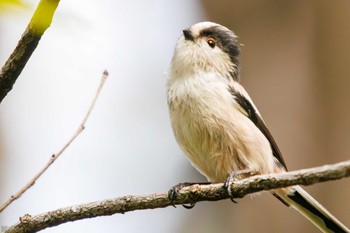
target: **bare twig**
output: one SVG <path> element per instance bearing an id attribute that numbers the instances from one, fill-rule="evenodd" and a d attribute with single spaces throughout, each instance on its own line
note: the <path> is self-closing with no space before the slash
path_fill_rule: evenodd
<path id="1" fill-rule="evenodd" d="M 0 103 L 12 88 L 19 75 L 20 75 L 27 62 L 36 48 L 42 36 L 46 30 L 50 25 L 52 21 L 53 16 L 57 7 L 59 3 L 59 0 L 41 0 L 38 5 L 36 10 L 31 20 L 16 47 L 0 71 Z"/>
<path id="2" fill-rule="evenodd" d="M 127 196 L 88 203 L 59 209 L 38 215 L 33 217 L 27 214 L 20 218 L 20 221 L 5 231 L 5 233 L 37 232 L 46 228 L 56 226 L 68 222 L 101 216 L 112 215 L 118 213 L 124 213 L 137 210 L 163 208 L 173 205 L 168 198 L 168 192 L 137 196 Z M 231 186 L 232 195 L 236 198 L 241 198 L 248 194 L 255 193 L 264 190 L 268 190 L 296 185 L 311 185 L 320 182 L 335 180 L 350 176 L 350 161 L 337 163 L 337 164 L 279 174 L 261 175 L 252 177 L 234 182 Z M 195 185 L 184 187 L 177 192 L 177 199 L 172 203 L 177 204 L 185 204 L 194 203 L 202 201 L 215 201 L 229 198 L 227 194 L 227 190 L 223 188 L 223 184 L 201 185 Z"/>
<path id="3" fill-rule="evenodd" d="M 98 88 L 95 95 L 93 100 L 83 120 L 80 125 L 76 131 L 66 144 L 58 151 L 54 154 L 53 154 L 48 162 L 30 181 L 21 189 L 15 194 L 10 197 L 5 203 L 0 206 L 0 213 L 15 200 L 19 198 L 22 194 L 35 184 L 35 183 L 40 177 L 55 161 L 65 150 L 79 135 L 84 129 L 85 128 L 85 124 L 88 118 L 89 117 L 98 97 L 103 86 L 108 76 L 108 72 L 104 71 Z"/>

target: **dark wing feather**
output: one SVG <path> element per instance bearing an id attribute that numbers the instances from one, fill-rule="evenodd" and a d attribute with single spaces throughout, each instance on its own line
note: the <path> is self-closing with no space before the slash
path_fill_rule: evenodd
<path id="1" fill-rule="evenodd" d="M 253 106 L 249 100 L 245 98 L 242 94 L 233 89 L 230 90 L 230 91 L 234 97 L 243 109 L 247 112 L 248 116 L 247 116 L 266 137 L 270 143 L 273 153 L 273 154 L 284 168 L 287 170 L 287 166 L 277 145 L 271 134 L 265 124 L 260 115 L 258 114 Z"/>

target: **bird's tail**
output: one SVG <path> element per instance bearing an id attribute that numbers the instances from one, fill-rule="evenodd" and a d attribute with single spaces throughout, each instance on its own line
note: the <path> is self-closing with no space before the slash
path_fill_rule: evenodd
<path id="1" fill-rule="evenodd" d="M 299 186 L 294 186 L 286 189 L 274 190 L 274 195 L 281 201 L 288 206 L 292 207 L 302 214 L 305 217 L 309 220 L 323 232 L 345 233 L 349 233 L 350 230 L 347 228 L 310 195 Z"/>

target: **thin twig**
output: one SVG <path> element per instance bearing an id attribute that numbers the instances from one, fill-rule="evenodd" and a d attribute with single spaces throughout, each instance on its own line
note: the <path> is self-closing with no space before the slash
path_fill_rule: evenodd
<path id="1" fill-rule="evenodd" d="M 31 216 L 27 214 L 20 218 L 20 221 L 6 230 L 5 233 L 37 232 L 46 228 L 56 226 L 68 222 L 97 217 L 100 216 L 107 216 L 119 213 L 123 214 L 131 211 L 160 208 L 164 208 L 172 205 L 168 197 L 168 192 L 145 195 L 133 196 L 126 196 L 67 207 L 55 210 L 35 216 Z M 350 176 L 350 161 L 347 161 L 331 165 L 278 174 L 260 175 L 240 180 L 233 182 L 230 188 L 234 198 L 241 198 L 248 194 L 256 193 L 256 192 L 297 185 L 311 185 L 316 183 L 339 179 Z M 216 201 L 229 198 L 227 191 L 222 184 L 201 185 L 195 184 L 195 185 L 184 187 L 178 190 L 176 199 L 172 204 L 188 204 L 203 201 Z"/>
<path id="2" fill-rule="evenodd" d="M 34 185 L 35 183 L 41 176 L 56 160 L 65 150 L 80 134 L 84 129 L 85 128 L 85 124 L 93 109 L 97 99 L 104 84 L 108 76 L 108 72 L 104 71 L 98 88 L 95 95 L 93 100 L 83 120 L 76 131 L 66 144 L 57 152 L 53 154 L 48 162 L 30 181 L 21 189 L 15 194 L 10 197 L 5 203 L 0 206 L 0 213 L 15 200 L 21 197 L 22 194 L 27 191 L 30 187 Z"/>
<path id="3" fill-rule="evenodd" d="M 27 27 L 16 47 L 0 71 L 0 103 L 7 94 L 7 93 L 11 91 L 14 84 L 24 68 L 32 54 L 36 48 L 42 36 L 47 29 L 51 24 L 53 16 L 57 7 L 59 3 L 59 0 L 41 0 L 38 5 L 34 13 L 32 18 Z"/>

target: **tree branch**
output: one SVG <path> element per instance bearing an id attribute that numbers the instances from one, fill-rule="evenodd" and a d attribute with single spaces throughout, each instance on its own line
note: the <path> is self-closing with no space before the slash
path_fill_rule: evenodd
<path id="1" fill-rule="evenodd" d="M 28 214 L 20 218 L 20 221 L 5 231 L 5 233 L 35 232 L 67 222 L 102 216 L 112 215 L 118 213 L 124 213 L 136 210 L 140 210 L 160 208 L 164 208 L 172 205 L 168 197 L 168 192 L 136 196 L 127 196 L 88 203 L 59 209 L 38 215 L 32 217 Z M 311 185 L 316 183 L 339 179 L 350 176 L 350 161 L 347 161 L 331 165 L 278 174 L 260 175 L 236 181 L 230 187 L 234 198 L 241 198 L 248 194 L 250 194 L 265 190 L 268 190 L 296 185 Z M 202 201 L 216 201 L 229 198 L 223 184 L 197 185 L 188 186 L 180 189 L 177 194 L 177 199 L 172 204 L 184 204 L 194 203 Z"/>
<path id="2" fill-rule="evenodd" d="M 36 48 L 42 36 L 46 30 L 50 26 L 54 14 L 60 0 L 41 0 L 31 20 L 16 47 L 0 71 L 0 104 L 7 94 L 7 93 L 11 91 L 14 84 L 17 79 L 21 73 L 27 62 Z"/>
<path id="3" fill-rule="evenodd" d="M 104 71 L 98 88 L 95 95 L 93 100 L 83 120 L 76 131 L 75 132 L 66 144 L 58 151 L 52 155 L 47 163 L 29 182 L 15 194 L 10 197 L 7 201 L 0 206 L 0 213 L 15 200 L 21 197 L 22 194 L 35 184 L 35 183 L 41 176 L 55 161 L 69 146 L 82 132 L 85 128 L 85 125 L 87 120 L 90 115 L 99 95 L 104 84 L 108 76 L 108 72 Z"/>

